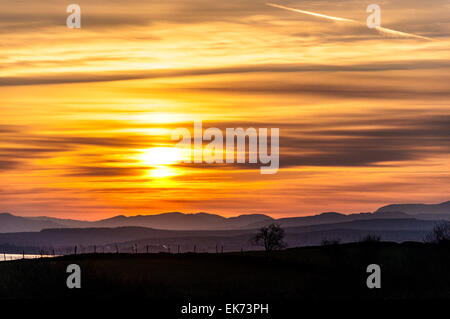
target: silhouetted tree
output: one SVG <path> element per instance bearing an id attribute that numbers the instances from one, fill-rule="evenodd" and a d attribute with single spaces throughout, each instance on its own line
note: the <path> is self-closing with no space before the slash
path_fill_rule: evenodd
<path id="1" fill-rule="evenodd" d="M 260 228 L 259 232 L 253 237 L 254 244 L 264 247 L 267 254 L 274 250 L 279 250 L 287 247 L 287 244 L 284 242 L 285 232 L 278 224 L 272 224 L 268 226 Z"/>
<path id="2" fill-rule="evenodd" d="M 443 244 L 450 244 L 450 221 L 446 221 L 435 225 L 431 233 L 427 235 L 425 241 L 432 243 Z"/>

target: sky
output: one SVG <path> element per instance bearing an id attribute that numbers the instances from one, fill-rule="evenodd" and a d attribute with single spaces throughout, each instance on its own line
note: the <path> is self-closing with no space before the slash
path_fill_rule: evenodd
<path id="1" fill-rule="evenodd" d="M 311 1 L 270 1 L 282 6 L 360 22 L 337 21 L 271 6 L 260 0 L 218 2 L 207 0 L 133 1 L 76 0 L 81 9 L 81 29 L 69 29 L 66 24 L 68 1 L 24 1 L 0 1 L 0 211 L 23 216 L 47 216 L 93 220 L 118 215 L 152 214 L 175 211 L 188 213 L 207 212 L 229 216 L 258 213 L 279 217 L 310 215 L 326 211 L 349 213 L 372 211 L 387 203 L 439 203 L 450 199 L 450 2 L 442 0 L 353 1 L 349 0 Z M 236 164 L 186 164 L 173 151 L 172 131 L 177 127 L 193 129 L 193 122 L 202 120 L 204 128 L 280 128 L 280 169 L 275 175 L 261 175 L 259 166 Z M 389 35 L 366 27 L 367 6 L 373 3 L 380 5 L 382 27 L 420 36 L 415 38 Z"/>

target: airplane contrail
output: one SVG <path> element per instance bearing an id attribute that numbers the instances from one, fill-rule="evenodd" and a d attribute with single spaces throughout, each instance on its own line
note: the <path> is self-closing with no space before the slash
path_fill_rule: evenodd
<path id="1" fill-rule="evenodd" d="M 270 6 L 286 10 L 305 14 L 318 17 L 336 21 L 347 22 L 361 25 L 365 27 L 365 24 L 361 22 L 351 19 L 336 17 L 322 14 L 303 10 L 287 7 L 281 5 L 270 3 L 265 3 Z M 403 32 L 377 26 L 373 28 L 383 34 L 391 36 L 397 36 L 411 38 L 416 38 L 428 40 L 433 40 L 430 38 L 424 37 L 419 35 Z"/>

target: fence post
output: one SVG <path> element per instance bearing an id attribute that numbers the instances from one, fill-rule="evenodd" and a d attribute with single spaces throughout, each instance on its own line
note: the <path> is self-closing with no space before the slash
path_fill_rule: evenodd
<path id="1" fill-rule="evenodd" d="M 146 252 L 148 255 L 149 251 L 149 247 L 150 246 L 146 245 Z"/>
<path id="2" fill-rule="evenodd" d="M 221 253 L 223 253 L 223 244 L 221 247 Z"/>
<path id="3" fill-rule="evenodd" d="M 180 245 L 178 243 L 178 251 L 177 251 L 179 255 L 180 251 Z"/>
<path id="4" fill-rule="evenodd" d="M 77 246 L 75 246 L 74 250 L 74 254 L 77 255 Z"/>

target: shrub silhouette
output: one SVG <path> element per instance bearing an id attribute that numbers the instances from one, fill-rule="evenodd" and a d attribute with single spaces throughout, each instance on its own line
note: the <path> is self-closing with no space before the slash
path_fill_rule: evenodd
<path id="1" fill-rule="evenodd" d="M 361 238 L 359 242 L 364 243 L 376 243 L 381 241 L 381 236 L 374 234 L 369 234 Z"/>
<path id="2" fill-rule="evenodd" d="M 339 239 L 324 239 L 321 241 L 321 245 L 324 246 L 335 246 L 340 244 L 341 240 Z"/>
<path id="3" fill-rule="evenodd" d="M 434 226 L 434 227 L 431 233 L 426 236 L 425 241 L 430 243 L 443 244 L 450 244 L 450 221 L 445 221 L 447 222 L 440 223 Z"/>

